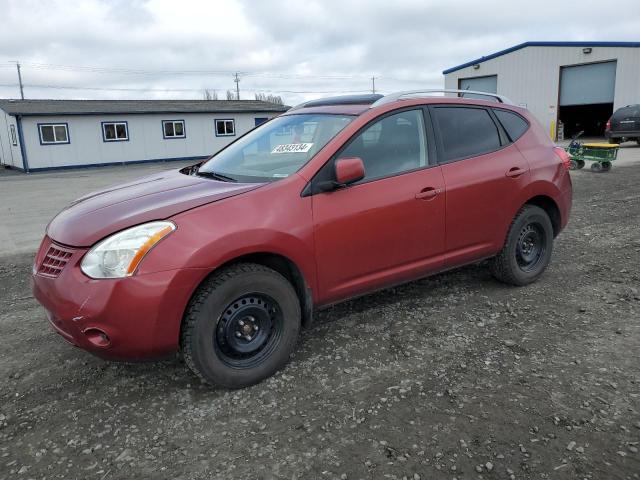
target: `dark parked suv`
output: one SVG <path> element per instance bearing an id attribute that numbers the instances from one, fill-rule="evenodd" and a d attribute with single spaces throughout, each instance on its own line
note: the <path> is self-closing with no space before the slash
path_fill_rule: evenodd
<path id="1" fill-rule="evenodd" d="M 640 146 L 640 104 L 634 104 L 617 109 L 606 124 L 605 135 L 610 143 L 621 143 L 627 141 L 636 141 Z"/>

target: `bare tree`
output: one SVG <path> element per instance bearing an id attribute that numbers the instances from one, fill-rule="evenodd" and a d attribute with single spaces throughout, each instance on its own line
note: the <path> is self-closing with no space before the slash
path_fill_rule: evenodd
<path id="1" fill-rule="evenodd" d="M 205 100 L 218 100 L 218 94 L 216 90 L 212 91 L 208 89 L 204 89 L 203 94 L 204 101 Z"/>
<path id="2" fill-rule="evenodd" d="M 255 95 L 255 99 L 261 101 L 282 105 L 284 105 L 284 102 L 281 96 L 277 95 L 261 93 L 256 93 Z"/>
<path id="3" fill-rule="evenodd" d="M 236 95 L 233 91 L 229 90 L 227 90 L 226 94 L 227 100 L 236 100 Z"/>

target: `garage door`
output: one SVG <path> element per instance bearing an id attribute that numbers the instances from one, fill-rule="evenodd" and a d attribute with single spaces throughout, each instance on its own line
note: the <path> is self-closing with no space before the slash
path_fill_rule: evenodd
<path id="1" fill-rule="evenodd" d="M 465 78 L 459 79 L 459 89 L 464 90 L 470 90 L 491 93 L 497 93 L 497 75 L 493 75 L 491 76 L 486 76 L 469 78 Z"/>
<path id="2" fill-rule="evenodd" d="M 616 67 L 616 61 L 583 65 L 561 67 L 560 101 L 560 106 L 571 105 L 579 105 L 609 103 L 613 103 L 614 98 Z"/>

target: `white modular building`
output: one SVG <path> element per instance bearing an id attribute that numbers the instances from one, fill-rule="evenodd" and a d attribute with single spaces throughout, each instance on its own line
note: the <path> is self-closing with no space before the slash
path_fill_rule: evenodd
<path id="1" fill-rule="evenodd" d="M 237 138 L 261 123 L 287 110 L 286 106 L 261 101 L 243 100 L 168 100 L 0 100 L 0 165 L 28 172 L 54 169 L 147 162 L 151 161 L 196 160 L 207 158 Z"/>
<path id="2" fill-rule="evenodd" d="M 606 123 L 616 109 L 627 105 L 640 103 L 640 42 L 526 42 L 507 49 L 443 70 L 445 88 L 482 91 L 504 95 L 516 104 L 526 106 L 545 127 L 554 140 L 558 135 L 568 138 L 582 130 L 585 136 L 603 136 Z"/>

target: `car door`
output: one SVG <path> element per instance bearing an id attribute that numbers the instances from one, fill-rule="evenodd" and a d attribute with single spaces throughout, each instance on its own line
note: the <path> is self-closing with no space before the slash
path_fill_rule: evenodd
<path id="1" fill-rule="evenodd" d="M 446 249 L 445 266 L 449 267 L 463 264 L 495 254 L 501 248 L 508 228 L 521 201 L 523 189 L 528 185 L 530 175 L 528 163 L 515 145 L 511 143 L 490 109 L 476 106 L 439 105 L 430 107 L 436 131 L 438 151 L 438 161 L 441 166 L 446 190 Z"/>
<path id="2" fill-rule="evenodd" d="M 435 152 L 433 134 L 425 128 L 425 109 L 417 108 L 389 114 L 371 123 L 357 134 L 321 169 L 312 185 L 323 179 L 333 178 L 333 163 L 337 158 L 360 157 L 365 165 L 365 177 L 360 181 L 345 188 L 313 195 L 312 204 L 320 303 L 327 304 L 375 289 L 409 280 L 441 267 L 444 248 L 444 183 L 440 167 L 432 163 Z"/>

